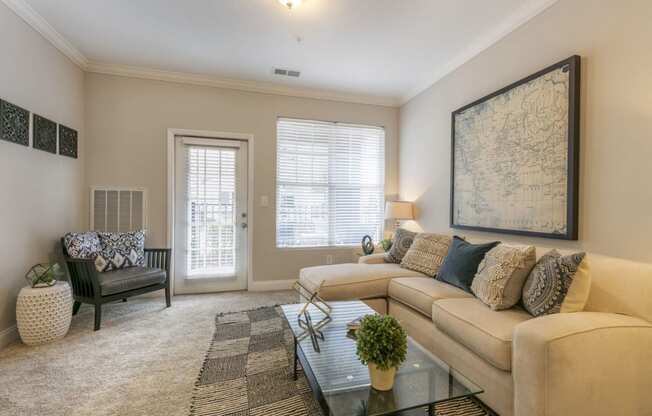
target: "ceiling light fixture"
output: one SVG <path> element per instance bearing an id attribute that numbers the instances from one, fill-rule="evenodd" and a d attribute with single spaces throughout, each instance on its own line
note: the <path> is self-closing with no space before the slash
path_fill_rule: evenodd
<path id="1" fill-rule="evenodd" d="M 303 0 L 278 0 L 279 2 L 280 3 L 286 7 L 291 10 L 296 8 L 300 6 L 302 4 Z"/>

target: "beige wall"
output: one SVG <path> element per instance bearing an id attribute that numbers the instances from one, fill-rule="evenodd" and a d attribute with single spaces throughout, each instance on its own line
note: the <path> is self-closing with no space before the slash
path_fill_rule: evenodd
<path id="1" fill-rule="evenodd" d="M 23 276 L 32 264 L 47 261 L 58 252 L 55 244 L 65 231 L 79 229 L 81 225 L 81 192 L 83 180 L 83 158 L 76 160 L 3 141 L 0 141 L 0 332 L 15 324 L 15 302 L 18 291 L 25 283 Z M 84 73 L 66 58 L 4 5 L 0 3 L 0 98 L 78 130 L 80 134 L 80 154 L 83 155 L 83 93 Z"/>
<path id="2" fill-rule="evenodd" d="M 521 238 L 477 232 L 457 231 L 463 235 L 483 239 L 491 238 L 590 251 L 652 262 L 652 189 L 649 184 L 652 173 L 652 48 L 652 3 L 646 0 L 630 1 L 562 0 L 403 106 L 400 113 L 400 193 L 402 198 L 418 201 L 418 226 L 426 230 L 443 232 L 449 230 L 450 176 L 450 129 L 451 111 L 549 65 L 575 54 L 582 55 L 580 226 L 580 240 L 576 242 Z"/>
<path id="3" fill-rule="evenodd" d="M 88 157 L 86 161 L 86 196 L 91 185 L 143 186 L 149 190 L 149 246 L 163 246 L 166 242 L 166 141 L 168 128 L 177 128 L 254 134 L 255 138 L 254 221 L 253 262 L 253 276 L 256 281 L 284 280 L 297 278 L 299 269 L 310 265 L 325 264 L 327 254 L 332 254 L 335 262 L 352 261 L 351 249 L 326 250 L 320 249 L 291 250 L 275 248 L 275 190 L 276 118 L 282 116 L 361 123 L 385 126 L 387 141 L 387 193 L 397 194 L 397 137 L 398 109 L 392 108 L 269 95 L 206 87 L 94 74 L 88 74 L 86 80 L 86 118 Z M 269 196 L 269 207 L 260 207 L 261 195 Z"/>

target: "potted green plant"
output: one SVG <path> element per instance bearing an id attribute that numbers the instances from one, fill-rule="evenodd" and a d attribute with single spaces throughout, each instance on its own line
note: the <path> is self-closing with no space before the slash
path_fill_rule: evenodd
<path id="1" fill-rule="evenodd" d="M 386 238 L 381 241 L 381 245 L 384 251 L 386 252 L 390 250 L 391 248 L 393 243 L 391 238 Z"/>
<path id="2" fill-rule="evenodd" d="M 407 352 L 407 334 L 400 324 L 393 316 L 369 315 L 363 318 L 359 328 L 356 333 L 357 355 L 364 365 L 368 365 L 370 374 L 371 384 L 374 389 L 381 391 L 392 390 L 397 368 L 404 362 Z"/>

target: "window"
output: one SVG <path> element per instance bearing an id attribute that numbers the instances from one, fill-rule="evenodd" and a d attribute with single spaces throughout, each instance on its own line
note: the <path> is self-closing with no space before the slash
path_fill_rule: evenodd
<path id="1" fill-rule="evenodd" d="M 186 149 L 186 203 L 188 242 L 187 272 L 189 276 L 209 274 L 221 276 L 229 276 L 235 274 L 236 248 L 234 243 L 235 224 L 236 150 L 232 149 L 189 145 Z"/>
<path id="2" fill-rule="evenodd" d="M 382 237 L 384 221 L 384 204 L 385 130 L 379 127 L 282 118 L 277 123 L 277 247 L 347 246 L 359 244 L 362 237 L 368 234 L 376 241 Z"/>

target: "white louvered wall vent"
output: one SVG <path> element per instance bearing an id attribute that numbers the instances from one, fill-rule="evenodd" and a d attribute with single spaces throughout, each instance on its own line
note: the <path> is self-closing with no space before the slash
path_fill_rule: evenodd
<path id="1" fill-rule="evenodd" d="M 275 75 L 291 77 L 297 78 L 300 77 L 301 72 L 297 70 L 286 69 L 282 68 L 274 68 L 273 72 L 274 74 Z"/>
<path id="2" fill-rule="evenodd" d="M 147 225 L 146 217 L 147 207 L 147 194 L 145 189 L 139 188 L 109 187 L 92 187 L 90 205 L 91 209 L 90 218 L 91 229 L 96 231 L 113 232 L 125 232 L 146 229 Z"/>

